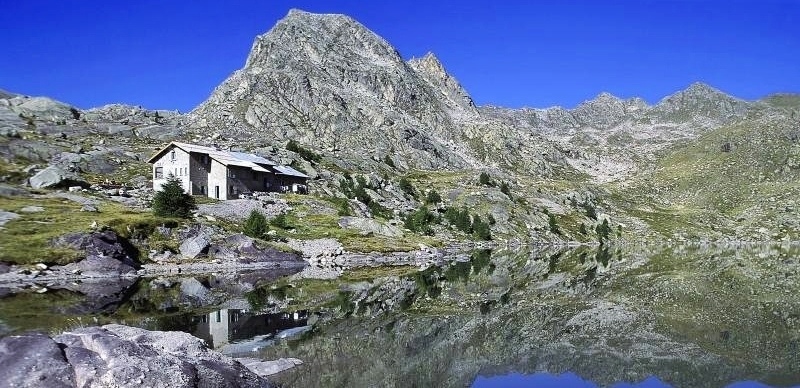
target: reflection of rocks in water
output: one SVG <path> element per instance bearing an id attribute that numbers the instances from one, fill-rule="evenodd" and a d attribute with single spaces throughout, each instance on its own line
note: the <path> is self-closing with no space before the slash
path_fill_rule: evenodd
<path id="1" fill-rule="evenodd" d="M 131 287 L 137 282 L 137 279 L 125 278 L 117 279 L 88 279 L 79 283 L 70 283 L 51 285 L 47 287 L 54 289 L 62 289 L 82 294 L 85 297 L 75 305 L 69 307 L 64 311 L 71 314 L 91 314 L 101 312 L 113 312 L 130 297 L 131 291 L 135 291 L 135 287 Z"/>
<path id="2" fill-rule="evenodd" d="M 239 350 L 247 349 L 252 350 L 261 341 L 275 338 L 281 331 L 306 326 L 308 315 L 307 311 L 301 311 L 289 313 L 263 314 L 254 314 L 246 310 L 236 309 L 223 309 L 204 315 L 194 317 L 197 325 L 193 335 L 205 340 L 208 345 L 213 348 L 218 348 L 238 342 L 250 340 L 249 348 L 243 347 Z"/>
<path id="3" fill-rule="evenodd" d="M 28 334 L 0 339 L 0 385 L 11 387 L 136 387 L 140 386 L 185 388 L 194 387 L 271 387 L 270 382 L 247 367 L 229 357 L 210 351 L 196 338 L 182 332 L 154 332 L 121 325 L 107 325 L 102 327 L 79 328 L 51 338 L 42 334 Z"/>
<path id="4" fill-rule="evenodd" d="M 780 386 L 800 383 L 796 366 L 800 364 L 800 302 L 795 297 L 800 290 L 800 249 L 767 249 L 742 253 L 740 249 L 711 249 L 707 247 L 653 248 L 641 251 L 606 247 L 529 253 L 493 252 L 489 260 L 476 256 L 402 277 L 386 278 L 343 285 L 336 299 L 328 303 L 343 314 L 323 314 L 326 320 L 315 325 L 314 335 L 260 350 L 264 358 L 293 357 L 305 360 L 305 366 L 278 376 L 279 382 L 287 386 L 468 386 L 477 375 L 572 371 L 603 386 L 622 381 L 639 381 L 653 375 L 674 386 L 721 386 L 739 380 L 757 380 Z M 402 296 L 402 303 L 394 304 L 384 302 Z"/>
<path id="5" fill-rule="evenodd" d="M 254 289 L 257 284 L 271 282 L 281 277 L 291 275 L 302 271 L 303 267 L 296 266 L 294 267 L 284 267 L 265 270 L 259 270 L 227 273 L 223 272 L 214 274 L 207 277 L 209 288 L 221 290 L 232 295 L 241 295 Z"/>

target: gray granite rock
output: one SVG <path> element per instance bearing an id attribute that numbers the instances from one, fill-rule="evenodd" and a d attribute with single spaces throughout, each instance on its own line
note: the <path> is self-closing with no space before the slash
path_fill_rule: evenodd
<path id="1" fill-rule="evenodd" d="M 55 388 L 80 386 L 75 373 L 58 344 L 51 338 L 43 334 L 27 334 L 0 338 L 0 386 L 26 388 L 51 387 Z"/>
<path id="2" fill-rule="evenodd" d="M 198 235 L 188 238 L 180 245 L 179 250 L 181 254 L 184 258 L 191 259 L 195 259 L 207 253 L 210 243 L 209 237 L 204 234 L 198 234 Z"/>
<path id="3" fill-rule="evenodd" d="M 119 325 L 108 325 L 101 327 L 82 328 L 51 337 L 41 334 L 27 334 L 0 338 L 0 387 L 80 387 L 84 388 L 117 387 L 160 387 L 164 388 L 215 387 L 238 387 L 263 388 L 273 386 L 266 379 L 236 360 L 208 349 L 201 340 L 186 333 L 152 331 Z"/>
<path id="4" fill-rule="evenodd" d="M 76 179 L 75 175 L 67 172 L 60 168 L 55 166 L 50 166 L 37 173 L 28 180 L 32 188 L 36 189 L 43 188 L 48 188 L 58 186 L 71 179 Z"/>

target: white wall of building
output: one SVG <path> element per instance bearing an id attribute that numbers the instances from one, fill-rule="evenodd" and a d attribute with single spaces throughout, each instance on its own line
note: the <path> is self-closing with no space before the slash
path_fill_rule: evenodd
<path id="1" fill-rule="evenodd" d="M 191 193 L 191 183 L 189 178 L 190 154 L 174 146 L 173 146 L 163 154 L 161 158 L 154 163 L 151 173 L 153 178 L 153 189 L 157 191 L 161 190 L 162 186 L 167 180 L 166 178 L 171 174 L 182 181 L 182 186 L 185 193 Z M 156 178 L 156 172 L 160 167 L 162 170 L 161 178 Z"/>
<path id="2" fill-rule="evenodd" d="M 222 200 L 227 200 L 228 198 L 227 172 L 228 170 L 226 166 L 212 159 L 208 180 L 208 197 L 215 198 Z M 219 196 L 217 197 L 217 189 Z"/>

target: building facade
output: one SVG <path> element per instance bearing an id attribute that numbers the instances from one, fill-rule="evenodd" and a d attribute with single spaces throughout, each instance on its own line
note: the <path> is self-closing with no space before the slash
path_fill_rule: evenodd
<path id="1" fill-rule="evenodd" d="M 171 142 L 147 161 L 153 165 L 152 176 L 154 190 L 159 191 L 170 175 L 179 179 L 185 192 L 192 195 L 202 195 L 222 200 L 235 199 L 257 192 L 291 192 L 306 193 L 308 176 L 288 166 L 281 166 L 270 160 L 253 154 L 220 150 L 216 148 L 176 142 Z"/>

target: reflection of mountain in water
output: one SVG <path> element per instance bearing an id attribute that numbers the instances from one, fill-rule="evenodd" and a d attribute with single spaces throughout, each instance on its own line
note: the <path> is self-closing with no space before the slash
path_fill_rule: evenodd
<path id="1" fill-rule="evenodd" d="M 211 348 L 220 348 L 226 345 L 247 340 L 260 340 L 274 338 L 279 332 L 289 329 L 305 326 L 307 321 L 308 313 L 304 311 L 289 313 L 265 314 L 253 314 L 247 310 L 235 309 L 222 309 L 208 314 L 196 317 L 197 323 L 197 329 L 192 334 L 206 341 Z"/>
<path id="2" fill-rule="evenodd" d="M 738 380 L 756 380 L 780 386 L 800 383 L 800 299 L 800 246 L 663 247 L 584 248 L 546 252 L 492 252 L 490 258 L 476 253 L 469 259 L 401 277 L 391 277 L 341 286 L 350 302 L 337 301 L 339 312 L 331 312 L 332 318 L 314 326 L 314 335 L 259 350 L 263 358 L 295 357 L 304 361 L 305 366 L 274 377 L 285 386 L 420 386 L 461 387 L 470 385 L 478 375 L 489 376 L 543 372 L 560 373 L 571 371 L 600 385 L 640 381 L 652 375 L 671 385 L 683 387 L 723 386 Z M 402 304 L 387 304 L 399 290 L 404 293 Z"/>

